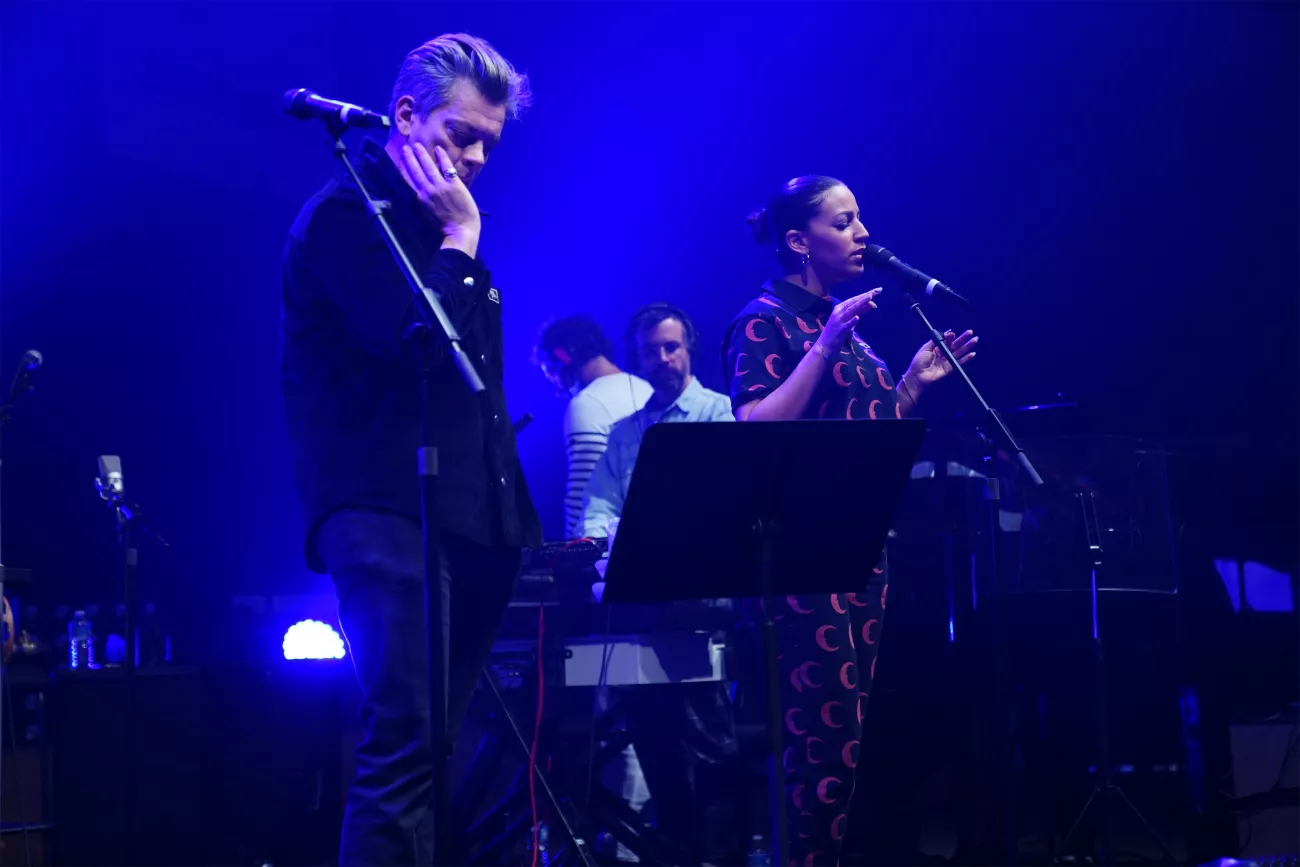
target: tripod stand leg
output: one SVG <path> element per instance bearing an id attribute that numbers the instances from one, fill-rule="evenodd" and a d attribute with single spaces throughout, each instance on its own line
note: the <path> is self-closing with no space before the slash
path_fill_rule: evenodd
<path id="1" fill-rule="evenodd" d="M 1059 863 L 1061 855 L 1065 852 L 1088 813 L 1098 794 L 1100 789 L 1094 787 L 1090 795 L 1073 824 L 1060 845 L 1056 855 L 1053 859 L 1053 863 Z"/>
<path id="2" fill-rule="evenodd" d="M 1168 862 L 1174 864 L 1179 863 L 1177 859 L 1159 834 L 1125 794 L 1121 788 L 1114 786 L 1114 791 L 1122 801 L 1130 813 L 1138 819 L 1147 833 L 1157 844 Z"/>
<path id="3" fill-rule="evenodd" d="M 566 835 L 572 842 L 579 857 L 586 867 L 592 867 L 593 863 L 585 841 L 577 832 L 552 788 L 546 775 L 538 765 L 532 768 L 556 816 L 564 827 Z M 498 708 L 509 725 L 524 753 L 526 763 L 530 760 L 532 752 L 531 746 L 510 711 L 498 686 L 486 668 L 480 678 L 493 695 Z"/>
<path id="4" fill-rule="evenodd" d="M 783 744 L 784 723 L 781 711 L 778 648 L 775 626 L 773 619 L 774 597 L 769 593 L 764 596 L 764 620 L 763 629 L 765 649 L 768 694 L 767 698 L 769 750 L 769 807 L 772 826 L 771 835 L 772 863 L 785 866 L 789 861 L 788 814 L 786 804 L 786 781 Z"/>

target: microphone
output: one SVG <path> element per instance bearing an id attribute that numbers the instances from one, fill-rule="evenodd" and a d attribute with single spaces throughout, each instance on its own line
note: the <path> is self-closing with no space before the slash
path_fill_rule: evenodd
<path id="1" fill-rule="evenodd" d="M 122 496 L 124 492 L 124 485 L 120 457 L 111 455 L 99 456 L 98 463 L 100 477 L 97 481 L 102 490 L 106 490 L 110 495 Z"/>
<path id="2" fill-rule="evenodd" d="M 169 543 L 154 531 L 143 521 L 140 508 L 125 497 L 124 483 L 120 456 L 105 455 L 98 458 L 99 477 L 94 480 L 95 487 L 101 498 L 113 508 L 118 517 L 119 527 L 134 523 L 138 524 L 145 532 L 152 537 L 163 547 L 170 547 Z"/>
<path id="3" fill-rule="evenodd" d="M 32 372 L 38 369 L 43 363 L 43 355 L 35 349 L 26 351 L 20 360 L 20 365 L 21 369 L 27 372 Z"/>
<path id="4" fill-rule="evenodd" d="M 283 99 L 283 107 L 285 112 L 296 118 L 304 120 L 320 119 L 351 128 L 388 128 L 390 124 L 388 117 L 353 104 L 325 98 L 308 89 L 302 88 L 286 92 Z"/>
<path id="5" fill-rule="evenodd" d="M 879 270 L 887 272 L 902 284 L 907 290 L 922 289 L 928 296 L 970 307 L 969 301 L 956 293 L 947 285 L 914 268 L 896 257 L 892 252 L 876 244 L 868 244 L 864 252 L 864 258 L 869 261 Z"/>
<path id="6" fill-rule="evenodd" d="M 33 391 L 32 374 L 43 365 L 43 355 L 38 351 L 33 349 L 25 352 L 21 358 L 12 378 L 8 398 L 9 404 L 15 403 L 22 394 Z M 7 411 L 10 406 L 4 406 L 4 411 L 0 411 L 0 424 L 8 419 Z"/>

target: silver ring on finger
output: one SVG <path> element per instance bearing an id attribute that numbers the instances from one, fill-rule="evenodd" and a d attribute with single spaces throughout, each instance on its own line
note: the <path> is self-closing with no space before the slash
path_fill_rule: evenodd
<path id="1" fill-rule="evenodd" d="M 446 180 L 450 181 L 458 177 L 458 172 L 455 168 L 444 171 L 443 175 Z"/>

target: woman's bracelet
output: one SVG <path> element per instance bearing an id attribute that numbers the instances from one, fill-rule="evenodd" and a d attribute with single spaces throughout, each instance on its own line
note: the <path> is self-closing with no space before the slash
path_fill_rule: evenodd
<path id="1" fill-rule="evenodd" d="M 912 390 L 910 385 L 906 383 L 906 373 L 899 380 L 898 384 L 901 392 L 905 389 L 903 387 L 906 385 L 906 396 L 914 405 L 918 402 L 916 396 Z"/>

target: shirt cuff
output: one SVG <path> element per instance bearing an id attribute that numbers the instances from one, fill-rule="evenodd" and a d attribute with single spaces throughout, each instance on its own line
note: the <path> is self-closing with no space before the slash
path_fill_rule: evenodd
<path id="1" fill-rule="evenodd" d="M 466 278 L 471 278 L 476 281 L 481 277 L 482 270 L 479 262 L 459 249 L 449 247 L 439 249 L 433 259 L 431 270 L 442 278 L 459 285 L 474 285 L 464 283 Z"/>
<path id="2" fill-rule="evenodd" d="M 435 262 L 448 267 L 462 268 L 467 271 L 476 269 L 476 261 L 463 251 L 454 247 L 440 247 L 435 256 Z"/>

